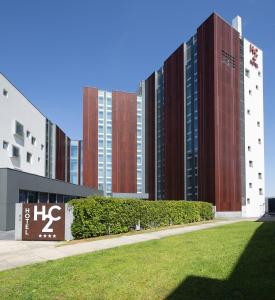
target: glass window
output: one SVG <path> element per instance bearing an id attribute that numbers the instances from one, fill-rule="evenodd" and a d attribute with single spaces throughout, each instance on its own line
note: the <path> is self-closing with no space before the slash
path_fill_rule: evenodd
<path id="1" fill-rule="evenodd" d="M 142 109 L 142 102 L 138 101 L 137 104 L 137 109 Z"/>
<path id="2" fill-rule="evenodd" d="M 63 203 L 64 202 L 63 199 L 63 195 L 59 194 L 56 195 L 57 203 Z"/>
<path id="3" fill-rule="evenodd" d="M 100 135 L 100 133 L 103 134 L 104 133 L 104 129 L 102 125 L 99 125 L 98 129 L 99 133 Z"/>
<path id="4" fill-rule="evenodd" d="M 27 203 L 28 197 L 28 192 L 23 190 L 20 190 L 19 193 L 19 203 Z"/>
<path id="5" fill-rule="evenodd" d="M 3 89 L 3 95 L 4 97 L 8 97 L 8 91 L 5 89 Z"/>
<path id="6" fill-rule="evenodd" d="M 194 91 L 197 91 L 198 89 L 198 83 L 195 79 L 194 84 Z"/>
<path id="7" fill-rule="evenodd" d="M 99 96 L 98 101 L 99 105 L 104 105 L 104 97 L 103 96 Z"/>
<path id="8" fill-rule="evenodd" d="M 70 177 L 71 180 L 71 183 L 76 184 L 78 184 L 78 177 L 77 173 L 71 173 L 70 175 L 71 179 Z"/>
<path id="9" fill-rule="evenodd" d="M 112 141 L 111 140 L 107 140 L 107 148 L 112 148 Z"/>
<path id="10" fill-rule="evenodd" d="M 12 157 L 14 157 L 18 158 L 20 154 L 19 148 L 15 146 L 13 146 L 12 149 Z"/>
<path id="11" fill-rule="evenodd" d="M 49 203 L 56 203 L 56 194 L 49 194 Z"/>
<path id="12" fill-rule="evenodd" d="M 106 177 L 110 177 L 108 178 L 112 177 L 112 170 L 111 169 L 107 169 L 106 173 Z"/>
<path id="13" fill-rule="evenodd" d="M 142 136 L 142 131 L 143 130 L 139 129 L 137 131 L 137 136 L 140 137 Z"/>
<path id="14" fill-rule="evenodd" d="M 67 203 L 70 199 L 71 201 L 71 196 L 67 195 L 63 195 L 64 204 L 65 203 Z"/>
<path id="15" fill-rule="evenodd" d="M 6 141 L 3 141 L 3 149 L 7 150 L 9 145 L 10 144 Z"/>
<path id="16" fill-rule="evenodd" d="M 190 85 L 188 86 L 187 87 L 186 92 L 186 96 L 189 97 L 191 96 L 191 85 Z"/>
<path id="17" fill-rule="evenodd" d="M 142 144 L 141 143 L 137 143 L 137 150 L 142 150 Z"/>
<path id="18" fill-rule="evenodd" d="M 187 60 L 188 62 L 191 58 L 191 47 L 190 45 L 187 49 Z"/>
<path id="19" fill-rule="evenodd" d="M 108 110 L 107 115 L 107 120 L 112 120 L 112 112 L 109 112 Z"/>
<path id="20" fill-rule="evenodd" d="M 194 101 L 194 109 L 197 113 L 198 109 L 198 101 Z"/>
<path id="21" fill-rule="evenodd" d="M 99 111 L 98 116 L 99 119 L 103 119 L 104 118 L 104 114 L 103 111 Z"/>
<path id="22" fill-rule="evenodd" d="M 28 139 L 30 136 L 30 131 L 27 130 L 26 135 Z"/>
<path id="23" fill-rule="evenodd" d="M 27 153 L 26 160 L 28 163 L 32 163 L 32 154 L 28 152 Z"/>
<path id="24" fill-rule="evenodd" d="M 137 158 L 137 163 L 138 165 L 142 164 L 142 159 L 139 155 Z"/>
<path id="25" fill-rule="evenodd" d="M 32 137 L 31 140 L 32 145 L 36 145 L 36 138 L 34 137 Z"/>
<path id="26" fill-rule="evenodd" d="M 104 147 L 104 143 L 102 139 L 98 140 L 98 146 L 99 148 L 103 148 Z"/>
<path id="27" fill-rule="evenodd" d="M 104 173 L 103 169 L 98 169 L 98 177 L 102 177 L 100 178 L 104 177 Z"/>
<path id="28" fill-rule="evenodd" d="M 23 138 L 24 134 L 24 128 L 22 124 L 17 121 L 16 120 L 15 132 L 17 135 Z"/>
<path id="29" fill-rule="evenodd" d="M 194 130 L 198 130 L 198 123 L 196 122 L 194 122 Z"/>
<path id="30" fill-rule="evenodd" d="M 188 141 L 187 142 L 187 151 L 190 152 L 192 151 L 192 144 L 190 140 Z"/>
<path id="31" fill-rule="evenodd" d="M 250 77 L 250 70 L 249 69 L 245 69 L 245 75 L 248 77 Z"/>
<path id="32" fill-rule="evenodd" d="M 192 78 L 191 77 L 192 71 L 191 73 L 192 69 L 187 67 L 186 68 L 186 78 L 188 79 Z"/>
<path id="33" fill-rule="evenodd" d="M 104 162 L 103 155 L 104 154 L 99 154 L 98 157 L 98 161 L 100 162 Z"/>
<path id="34" fill-rule="evenodd" d="M 75 160 L 71 160 L 70 166 L 71 170 L 69 171 L 73 172 L 77 172 L 78 170 L 78 162 Z"/>
<path id="35" fill-rule="evenodd" d="M 110 183 L 109 182 L 106 186 L 106 190 L 109 192 L 113 191 L 112 190 L 112 184 Z"/>
<path id="36" fill-rule="evenodd" d="M 195 60 L 194 63 L 194 73 L 198 72 L 197 71 L 197 60 Z"/>
<path id="37" fill-rule="evenodd" d="M 191 105 L 190 102 L 188 106 L 187 104 L 187 115 L 190 114 L 191 114 L 192 108 L 191 109 Z"/>
<path id="38" fill-rule="evenodd" d="M 98 186 L 98 190 L 104 191 L 103 190 L 103 183 L 99 183 Z"/>
<path id="39" fill-rule="evenodd" d="M 38 201 L 38 192 L 28 191 L 28 203 L 37 203 Z"/>
<path id="40" fill-rule="evenodd" d="M 78 147 L 76 145 L 72 145 L 71 148 L 71 157 L 73 157 L 77 158 L 78 156 Z"/>
<path id="41" fill-rule="evenodd" d="M 106 160 L 108 162 L 112 162 L 112 156 L 111 155 L 107 155 Z"/>
<path id="42" fill-rule="evenodd" d="M 142 178 L 142 171 L 138 170 L 137 173 L 137 178 L 140 179 Z"/>
<path id="43" fill-rule="evenodd" d="M 142 116 L 139 115 L 137 118 L 137 122 L 140 123 L 142 123 Z"/>
<path id="44" fill-rule="evenodd" d="M 110 106 L 112 105 L 112 98 L 108 97 L 107 98 L 107 105 Z"/>
<path id="45" fill-rule="evenodd" d="M 112 127 L 108 126 L 107 127 L 107 134 L 112 134 Z"/>
<path id="46" fill-rule="evenodd" d="M 44 193 L 40 192 L 39 195 L 39 203 L 47 203 L 48 201 L 48 193 Z"/>

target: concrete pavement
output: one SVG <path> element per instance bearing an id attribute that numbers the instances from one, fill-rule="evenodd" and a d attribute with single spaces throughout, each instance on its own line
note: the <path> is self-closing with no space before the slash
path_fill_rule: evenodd
<path id="1" fill-rule="evenodd" d="M 199 230 L 211 228 L 227 224 L 243 221 L 245 219 L 236 219 L 232 220 L 214 221 L 210 223 L 200 224 L 191 224 L 186 226 L 150 232 L 146 232 L 137 234 L 114 237 L 98 240 L 68 244 L 61 242 L 33 241 L 14 241 L 14 232 L 0 232 L 0 271 L 45 261 L 58 259 L 74 255 L 77 255 L 91 252 L 118 247 L 123 245 L 127 245 L 151 240 L 160 239 L 165 237 L 177 235 Z"/>

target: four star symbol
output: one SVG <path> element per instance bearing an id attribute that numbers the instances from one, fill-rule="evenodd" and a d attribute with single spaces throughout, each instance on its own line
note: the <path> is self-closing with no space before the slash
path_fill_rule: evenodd
<path id="1" fill-rule="evenodd" d="M 52 234 L 47 234 L 49 235 L 45 234 L 41 235 L 43 234 L 39 234 L 39 236 L 38 234 L 39 238 L 43 238 L 41 237 L 48 238 L 46 237 L 51 238 L 56 238 L 56 234 L 50 235 Z"/>

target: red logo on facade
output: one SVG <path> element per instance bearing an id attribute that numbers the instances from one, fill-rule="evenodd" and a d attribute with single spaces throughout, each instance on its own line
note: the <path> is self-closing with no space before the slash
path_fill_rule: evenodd
<path id="1" fill-rule="evenodd" d="M 257 57 L 258 59 L 258 49 L 254 46 L 251 44 L 250 45 L 250 53 L 252 53 L 252 58 L 250 60 L 250 64 L 256 68 L 258 68 Z"/>

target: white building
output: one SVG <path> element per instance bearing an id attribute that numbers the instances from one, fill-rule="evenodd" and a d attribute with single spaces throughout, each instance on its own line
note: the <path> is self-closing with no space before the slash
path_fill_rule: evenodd
<path id="1" fill-rule="evenodd" d="M 0 157 L 0 168 L 8 168 L 15 169 L 38 175 L 45 176 L 45 150 L 46 118 L 20 93 L 0 72 Z"/>
<path id="2" fill-rule="evenodd" d="M 264 126 L 263 103 L 263 52 L 251 42 L 244 38 L 243 39 L 243 78 L 244 86 L 244 111 L 245 133 L 245 176 L 246 180 L 245 185 L 245 195 L 246 197 L 242 213 L 246 217 L 257 217 L 263 215 L 265 212 L 265 197 L 264 162 Z"/>

